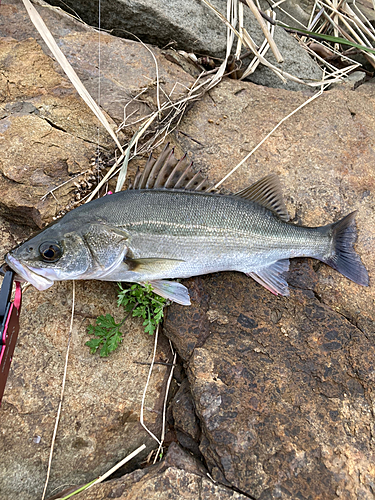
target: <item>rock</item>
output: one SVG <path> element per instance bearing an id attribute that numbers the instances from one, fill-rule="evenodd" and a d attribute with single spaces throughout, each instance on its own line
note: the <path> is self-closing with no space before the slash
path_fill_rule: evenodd
<path id="1" fill-rule="evenodd" d="M 366 74 L 362 71 L 355 71 L 349 75 L 341 82 L 339 82 L 333 85 L 333 87 L 340 87 L 344 86 L 348 89 L 354 90 L 358 88 L 358 87 L 366 82 Z"/>
<path id="2" fill-rule="evenodd" d="M 164 329 L 185 362 L 192 395 L 202 431 L 200 448 L 213 478 L 221 483 L 230 485 L 252 498 L 267 499 L 311 498 L 328 500 L 341 499 L 373 499 L 374 469 L 374 450 L 371 436 L 373 423 L 371 393 L 374 382 L 372 372 L 375 350 L 372 337 L 316 298 L 315 285 L 318 281 L 311 261 L 300 260 L 294 263 L 291 282 L 295 285 L 289 298 L 276 297 L 241 273 L 220 273 L 188 280 L 183 283 L 189 288 L 193 304 L 189 309 L 174 304 L 170 307 Z"/>
<path id="3" fill-rule="evenodd" d="M 100 484 L 80 493 L 81 500 L 101 500 L 115 498 L 122 500 L 141 500 L 145 498 L 157 498 L 161 500 L 178 500 L 182 499 L 193 500 L 210 500 L 217 497 L 223 500 L 246 500 L 248 497 L 213 482 L 209 479 L 202 465 L 185 452 L 177 444 L 172 444 L 169 448 L 166 457 L 162 462 L 146 469 L 136 471 L 123 477 Z"/>
<path id="4" fill-rule="evenodd" d="M 136 35 L 144 42 L 163 47 L 171 45 L 176 49 L 223 58 L 226 51 L 226 27 L 213 11 L 201 2 L 170 1 L 118 0 L 114 2 L 103 1 L 101 5 L 101 26 L 115 34 L 122 37 L 128 37 L 132 34 Z M 307 81 L 316 80 L 321 80 L 322 72 L 319 67 L 293 38 L 282 29 L 276 26 L 275 35 L 275 40 L 284 58 L 284 63 L 278 65 L 270 49 L 267 55 L 267 59 L 285 71 Z M 49 3 L 65 8 L 69 7 L 90 25 L 94 26 L 98 25 L 98 6 L 87 0 L 61 2 L 60 0 L 53 0 Z M 250 77 L 251 81 L 263 85 L 294 90 L 304 88 L 303 85 L 290 81 L 285 84 L 268 68 L 260 65 L 256 72 Z M 247 7 L 244 10 L 246 28 L 256 43 L 260 46 L 264 38 L 261 28 Z M 225 16 L 227 0 L 213 0 L 212 4 Z"/>
<path id="5" fill-rule="evenodd" d="M 372 2 L 369 0 L 358 0 L 356 3 L 356 7 L 360 10 L 371 23 L 371 25 L 374 20 L 375 22 L 375 15 Z"/>
<path id="6" fill-rule="evenodd" d="M 194 404 L 202 431 L 200 449 L 215 479 L 258 499 L 287 498 L 372 498 L 374 484 L 371 403 L 373 344 L 375 328 L 375 293 L 373 287 L 359 287 L 327 266 L 312 260 L 296 260 L 293 264 L 289 278 L 291 298 L 277 298 L 241 274 L 225 273 L 187 280 L 193 306 L 188 309 L 174 305 L 169 309 L 165 330 L 185 363 Z M 279 174 L 285 193 L 288 208 L 294 222 L 312 226 L 327 224 L 357 209 L 358 241 L 356 247 L 369 272 L 371 284 L 375 269 L 373 251 L 375 222 L 373 184 L 375 158 L 372 147 L 375 128 L 375 85 L 371 81 L 354 90 L 335 89 L 319 98 L 284 123 L 223 186 L 234 192 L 272 172 Z M 247 83 L 224 81 L 193 108 L 181 123 L 180 149 L 191 151 L 196 167 L 207 173 L 212 180 L 218 181 L 245 157 L 278 122 L 307 99 L 303 94 L 264 88 Z M 201 146 L 189 140 L 188 136 L 200 139 Z"/>
<path id="7" fill-rule="evenodd" d="M 62 412 L 55 445 L 48 494 L 63 485 L 85 483 L 102 474 L 144 442 L 148 448 L 130 463 L 134 469 L 157 445 L 139 424 L 142 395 L 150 366 L 137 363 L 151 361 L 154 339 L 145 333 L 140 320 L 127 320 L 124 327 L 124 340 L 118 350 L 107 358 L 92 355 L 85 343 L 90 338 L 85 329 L 98 315 L 110 313 L 119 320 L 122 312 L 116 308 L 116 285 L 108 282 L 76 282 L 75 317 Z M 31 287 L 24 293 L 19 337 L 0 411 L 1 428 L 0 437 L 0 497 L 9 500 L 33 500 L 41 497 L 46 474 L 52 435 L 60 396 L 68 337 L 72 302 L 72 282 L 61 282 L 42 294 Z M 156 435 L 160 435 L 164 389 L 169 370 L 165 365 L 155 365 L 145 403 L 145 423 Z M 1 255 L 27 235 L 5 221 L 1 226 L 2 244 Z M 161 336 L 156 361 L 170 361 L 169 343 Z"/>
<path id="8" fill-rule="evenodd" d="M 295 39 L 287 33 L 282 28 L 276 27 L 275 31 L 274 40 L 282 55 L 285 59 L 283 63 L 277 63 L 270 49 L 265 58 L 275 66 L 284 71 L 308 83 L 313 83 L 322 79 L 322 71 Z M 281 88 L 292 90 L 302 90 L 310 88 L 302 84 L 289 80 L 285 83 L 271 70 L 267 66 L 259 65 L 256 71 L 248 77 L 246 79 L 259 85 L 263 85 L 268 87 Z M 254 37 L 258 44 L 261 43 L 261 37 Z"/>
<path id="9" fill-rule="evenodd" d="M 311 14 L 315 4 L 314 0 L 286 0 L 282 4 L 276 5 L 274 9 L 277 15 L 277 19 L 286 24 L 293 27 L 301 26 L 300 23 L 306 28 L 307 28 L 311 19 Z M 355 9 L 351 4 L 354 2 L 349 2 L 350 8 L 355 11 L 358 16 L 358 10 L 363 13 L 367 20 L 371 22 L 375 21 L 375 15 L 372 2 L 371 0 L 357 0 L 355 3 Z M 265 0 L 260 0 L 261 9 L 265 10 L 269 8 L 269 3 Z M 315 16 L 319 11 L 319 7 L 315 6 Z"/>
<path id="10" fill-rule="evenodd" d="M 299 23 L 305 26 L 305 29 L 307 29 L 312 11 L 314 7 L 314 0 L 287 0 L 281 4 L 276 6 L 274 9 L 276 13 L 276 19 L 292 27 L 302 27 Z M 269 8 L 269 4 L 265 0 L 261 0 L 260 4 L 263 11 Z M 318 14 L 319 9 L 314 13 Z"/>
<path id="11" fill-rule="evenodd" d="M 103 32 L 99 34 L 92 28 L 77 21 L 63 12 L 53 8 L 41 1 L 43 8 L 36 6 L 53 36 L 91 95 L 97 100 L 99 81 L 99 41 L 100 43 L 100 105 L 119 126 L 123 122 L 125 106 L 127 116 L 132 115 L 132 122 L 148 114 L 156 105 L 156 63 L 158 67 L 160 86 L 160 102 L 163 103 L 166 99 L 164 92 L 172 99 L 177 99 L 195 80 L 186 72 L 180 69 L 179 65 L 171 62 L 164 57 L 163 52 L 156 47 L 148 48 L 145 44 L 112 36 Z M 20 41 L 34 37 L 48 55 L 51 55 L 29 18 L 20 0 L 3 0 L 2 5 L 2 17 L 0 21 L 0 35 L 6 37 L 10 36 Z M 139 128 L 136 126 L 124 131 L 130 136 Z M 142 99 L 132 100 L 143 90 Z M 61 73 L 61 68 L 55 63 L 54 68 Z"/>
<path id="12" fill-rule="evenodd" d="M 193 305 L 189 308 L 171 306 L 166 323 L 166 331 L 184 361 L 188 376 L 173 401 L 170 413 L 179 442 L 198 457 L 201 452 L 212 476 L 221 484 L 212 484 L 196 460 L 175 454 L 152 468 L 139 470 L 86 491 L 83 498 L 171 498 L 189 494 L 195 498 L 278 498 L 365 499 L 373 497 L 374 470 L 372 398 L 375 318 L 375 288 L 359 287 L 323 264 L 307 259 L 294 262 L 289 275 L 291 298 L 274 297 L 249 278 L 231 272 L 188 280 Z M 71 185 L 46 206 L 39 201 L 48 186 L 54 186 L 85 168 L 96 149 L 97 133 L 92 116 L 50 57 L 17 0 L 4 0 L 1 5 L 0 34 L 5 37 L 0 45 L 3 67 L 1 86 L 0 126 L 5 138 L 1 150 L 0 207 L 6 217 L 39 225 L 56 213 L 72 193 Z M 328 92 L 286 121 L 224 185 L 235 192 L 270 172 L 279 173 L 293 222 L 314 226 L 330 223 L 357 208 L 358 241 L 356 248 L 369 271 L 371 284 L 374 276 L 374 174 L 375 86 L 371 81 L 355 89 L 337 88 Z M 129 465 L 127 472 L 136 468 L 155 445 L 139 424 L 139 407 L 148 367 L 134 362 L 149 362 L 153 339 L 145 336 L 138 322 L 131 323 L 120 349 L 106 362 L 88 354 L 86 325 L 101 313 L 117 314 L 114 285 L 89 281 L 77 284 L 76 316 L 63 411 L 57 437 L 49 493 L 64 484 L 83 484 L 105 471 L 145 441 L 148 450 Z M 71 283 L 61 283 L 42 293 L 30 289 L 25 295 L 20 336 L 0 414 L 1 426 L 0 491 L 10 500 L 40 498 L 47 466 L 50 442 L 58 403 L 70 315 Z M 283 118 L 306 100 L 310 94 L 269 88 L 246 82 L 225 80 L 191 108 L 180 124 L 175 137 L 179 151 L 190 151 L 196 165 L 217 182 L 238 162 Z M 103 108 L 119 127 L 127 110 L 133 120 L 155 109 L 155 62 L 146 47 L 136 42 L 119 40 L 101 33 Z M 41 9 L 57 40 L 93 95 L 98 85 L 96 53 L 98 34 L 86 28 L 45 6 Z M 160 433 L 161 407 L 167 367 L 158 364 L 151 383 L 146 419 L 153 432 Z M 153 48 L 164 92 L 190 85 L 194 79 Z M 1 231 L 4 254 L 29 232 L 5 221 Z M 156 359 L 170 361 L 169 346 L 162 337 Z M 138 108 L 133 97 L 147 87 Z M 135 123 L 124 130 L 128 139 L 138 127 Z M 109 151 L 112 143 L 103 135 L 102 147 Z M 50 149 L 57 149 L 55 157 L 49 156 Z M 21 144 L 26 156 L 19 155 Z"/>
<path id="13" fill-rule="evenodd" d="M 42 47 L 49 54 L 43 43 L 30 39 L 30 35 L 40 39 L 20 1 L 9 0 L 1 5 L 0 36 L 18 38 L 18 43 L 15 39 L 5 38 L 0 46 L 0 60 L 3 70 L 0 80 L 0 129 L 3 139 L 0 144 L 0 188 L 4 194 L 0 202 L 0 214 L 24 224 L 41 227 L 70 203 L 77 189 L 71 180 L 77 175 L 90 169 L 98 147 L 98 122 L 91 111 L 82 100 L 51 58 L 43 52 Z M 155 71 L 155 62 L 149 50 L 142 44 L 118 38 L 102 33 L 100 37 L 101 47 L 101 105 L 111 123 L 119 125 L 124 121 L 124 111 L 136 122 L 156 108 Z M 50 7 L 42 9 L 42 13 L 55 38 L 91 94 L 96 98 L 98 90 L 98 33 L 77 23 L 54 11 Z M 159 69 L 161 104 L 166 100 L 164 92 L 177 100 L 194 79 L 176 65 L 165 59 L 160 50 L 153 49 Z M 108 153 L 114 150 L 113 140 L 99 127 L 99 145 Z M 125 131 L 130 138 L 138 128 L 139 124 L 131 125 L 127 120 Z M 49 191 L 62 185 L 53 196 L 44 197 Z M 142 101 L 132 99 L 143 90 Z"/>
<path id="14" fill-rule="evenodd" d="M 199 456 L 200 454 L 198 446 L 201 433 L 199 424 L 195 413 L 195 409 L 187 379 L 185 378 L 181 384 L 173 400 L 171 408 L 173 417 L 173 423 L 177 438 L 180 444 L 186 449 Z"/>
<path id="15" fill-rule="evenodd" d="M 38 44 L 31 39 L 20 42 L 6 38 L 0 46 L 0 63 L 3 69 L 0 78 L 0 129 L 2 133 L 0 169 L 1 174 L 0 187 L 2 194 L 0 205 L 1 214 L 21 223 L 40 227 L 68 203 L 68 196 L 72 190 L 72 184 L 63 186 L 59 193 L 60 204 L 51 196 L 44 201 L 42 197 L 55 187 L 68 181 L 71 175 L 87 170 L 95 154 L 95 137 L 97 137 L 97 122 L 85 105 L 63 78 L 53 68 L 52 60 L 45 55 Z M 102 147 L 109 148 L 108 136 L 102 134 Z"/>
<path id="16" fill-rule="evenodd" d="M 375 86 L 372 81 L 358 87 L 355 91 L 344 89 L 335 89 L 326 93 L 308 105 L 284 123 L 222 186 L 234 192 L 240 190 L 273 171 L 280 176 L 288 210 L 294 222 L 309 226 L 318 226 L 330 223 L 355 210 L 358 232 L 357 250 L 370 275 L 370 285 L 375 277 L 375 256 L 372 250 L 375 238 L 375 217 L 374 172 L 375 156 L 372 145 L 375 140 Z M 209 175 L 210 180 L 218 182 L 250 152 L 280 121 L 308 98 L 302 93 L 260 87 L 250 83 L 226 80 L 212 90 L 186 115 L 181 123 L 180 130 L 189 136 L 179 135 L 178 140 L 181 150 L 190 151 L 196 167 Z M 372 285 L 368 288 L 354 284 L 332 269 L 315 261 L 319 280 L 317 291 L 323 302 L 329 305 L 369 333 L 375 331 L 375 289 Z M 201 146 L 188 138 L 199 139 Z"/>

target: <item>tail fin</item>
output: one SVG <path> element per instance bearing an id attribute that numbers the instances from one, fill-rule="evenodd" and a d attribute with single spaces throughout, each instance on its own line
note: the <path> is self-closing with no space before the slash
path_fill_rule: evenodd
<path id="1" fill-rule="evenodd" d="M 360 258 L 353 248 L 353 246 L 357 238 L 355 223 L 355 218 L 356 212 L 352 212 L 341 220 L 328 226 L 332 235 L 333 245 L 333 253 L 328 259 L 324 259 L 324 262 L 351 280 L 363 286 L 368 286 L 369 282 L 368 272 L 362 263 Z"/>

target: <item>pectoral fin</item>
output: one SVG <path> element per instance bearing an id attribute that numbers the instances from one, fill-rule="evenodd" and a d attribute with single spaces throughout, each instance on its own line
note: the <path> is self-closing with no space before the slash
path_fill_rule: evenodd
<path id="1" fill-rule="evenodd" d="M 153 280 L 148 282 L 153 287 L 153 291 L 158 295 L 165 298 L 182 305 L 191 305 L 189 293 L 187 288 L 183 285 L 177 282 L 174 282 L 162 280 Z M 144 282 L 139 284 L 144 285 Z"/>
<path id="2" fill-rule="evenodd" d="M 127 266 L 129 271 L 133 271 L 138 273 L 142 273 L 153 274 L 158 273 L 162 271 L 170 271 L 178 265 L 183 262 L 183 260 L 173 259 L 149 258 L 134 259 L 126 257 L 124 261 Z"/>
<path id="3" fill-rule="evenodd" d="M 252 278 L 271 292 L 276 295 L 288 296 L 289 292 L 288 285 L 283 275 L 283 274 L 289 270 L 289 259 L 285 259 L 275 262 L 267 267 L 260 269 L 255 272 L 245 273 Z"/>

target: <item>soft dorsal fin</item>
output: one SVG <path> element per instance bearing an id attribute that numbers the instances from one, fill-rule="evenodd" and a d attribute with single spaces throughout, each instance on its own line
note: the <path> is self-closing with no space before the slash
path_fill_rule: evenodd
<path id="1" fill-rule="evenodd" d="M 234 196 L 244 198 L 256 202 L 274 213 L 282 220 L 286 222 L 289 221 L 289 216 L 283 198 L 281 187 L 278 176 L 275 174 L 271 174 L 261 179 L 249 187 L 242 190 L 234 194 Z"/>
<path id="2" fill-rule="evenodd" d="M 213 183 L 210 183 L 207 178 L 203 176 L 201 172 L 194 172 L 192 163 L 185 154 L 179 161 L 175 156 L 173 147 L 172 149 L 168 143 L 157 159 L 150 155 L 146 164 L 142 172 L 138 171 L 135 177 L 133 184 L 129 189 L 154 189 L 158 188 L 179 189 L 184 189 L 192 191 L 205 191 L 216 192 L 213 189 Z"/>

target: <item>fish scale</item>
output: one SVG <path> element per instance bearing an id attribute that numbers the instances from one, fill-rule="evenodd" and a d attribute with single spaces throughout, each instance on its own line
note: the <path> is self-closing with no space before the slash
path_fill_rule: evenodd
<path id="1" fill-rule="evenodd" d="M 223 239 L 230 244 L 231 236 L 234 244 L 242 246 L 246 249 L 257 249 L 274 253 L 272 249 L 285 250 L 290 253 L 280 253 L 279 258 L 285 258 L 292 254 L 296 256 L 304 255 L 306 251 L 317 253 L 326 253 L 329 248 L 329 239 L 317 228 L 307 228 L 282 222 L 272 212 L 253 202 L 227 196 L 185 192 L 176 193 L 160 190 L 161 191 L 128 192 L 126 197 L 123 192 L 114 195 L 111 205 L 107 204 L 98 207 L 97 214 L 108 223 L 126 230 L 130 233 L 159 235 L 164 236 L 205 237 L 201 244 L 208 248 L 216 236 L 222 245 Z M 198 243 L 194 240 L 190 240 L 189 249 Z M 126 219 L 126 225 L 119 222 Z M 121 197 L 121 202 L 117 201 L 116 197 Z M 144 249 L 143 253 L 150 250 Z"/>

